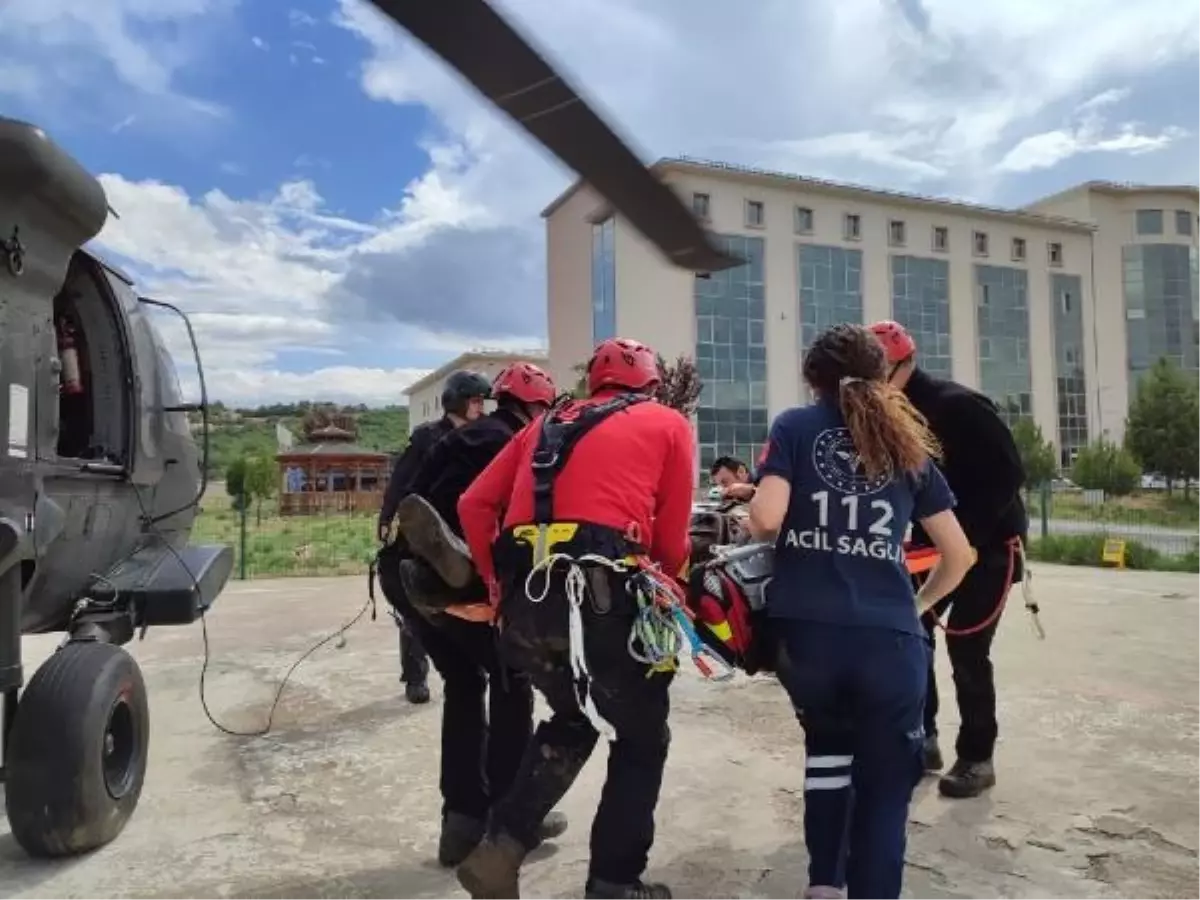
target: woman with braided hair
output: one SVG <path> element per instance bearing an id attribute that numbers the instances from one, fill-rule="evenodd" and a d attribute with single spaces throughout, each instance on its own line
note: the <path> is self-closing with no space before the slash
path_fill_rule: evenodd
<path id="1" fill-rule="evenodd" d="M 953 512 L 954 498 L 932 460 L 940 451 L 924 420 L 888 381 L 884 349 L 872 333 L 861 325 L 841 324 L 819 335 L 804 355 L 803 376 L 815 395 L 812 405 L 784 411 L 774 422 L 758 468 L 759 486 L 751 505 L 750 527 L 756 538 L 776 539 L 774 575 L 767 592 L 767 611 L 779 648 L 777 672 L 796 710 L 803 710 L 806 752 L 805 828 L 810 860 L 808 897 L 900 897 L 908 807 L 922 773 L 923 713 L 930 648 L 918 616 L 958 585 L 974 556 Z M 919 521 L 942 554 L 940 562 L 916 596 L 904 562 L 903 541 L 908 521 Z"/>

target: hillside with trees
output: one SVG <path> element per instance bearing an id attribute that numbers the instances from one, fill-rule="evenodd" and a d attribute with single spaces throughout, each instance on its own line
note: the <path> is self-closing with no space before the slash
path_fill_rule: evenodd
<path id="1" fill-rule="evenodd" d="M 335 420 L 342 417 L 353 418 L 357 435 L 356 443 L 366 448 L 393 454 L 406 445 L 408 436 L 408 409 L 405 405 L 370 409 L 364 405 L 346 405 L 304 401 L 292 404 L 273 404 L 252 408 L 231 408 L 217 401 L 209 406 L 210 438 L 209 474 L 219 478 L 235 460 L 256 456 L 274 456 L 277 451 L 276 425 L 281 424 L 291 432 L 297 445 L 304 441 L 304 420 L 314 414 Z M 198 413 L 190 416 L 193 429 L 199 438 L 200 419 Z"/>

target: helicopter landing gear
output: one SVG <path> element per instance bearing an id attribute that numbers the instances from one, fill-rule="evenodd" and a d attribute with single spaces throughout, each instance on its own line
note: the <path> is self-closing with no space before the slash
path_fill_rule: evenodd
<path id="1" fill-rule="evenodd" d="M 6 745 L 6 804 L 12 835 L 32 857 L 62 857 L 87 852 L 110 842 L 121 832 L 140 799 L 148 757 L 149 721 L 146 686 L 135 660 L 120 647 L 93 640 L 68 641 L 36 671 L 22 695 Z"/>

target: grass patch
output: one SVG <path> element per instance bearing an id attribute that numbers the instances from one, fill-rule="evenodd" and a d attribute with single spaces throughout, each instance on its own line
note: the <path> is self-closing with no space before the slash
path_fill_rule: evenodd
<path id="1" fill-rule="evenodd" d="M 1047 518 L 1094 521 L 1114 524 L 1133 525 L 1153 525 L 1163 527 L 1192 528 L 1200 524 L 1200 503 L 1195 496 L 1186 499 L 1179 493 L 1168 495 L 1163 491 L 1148 491 L 1135 493 L 1126 497 L 1113 497 L 1098 505 L 1089 505 L 1084 501 L 1082 493 L 1064 491 L 1048 495 Z M 1042 495 L 1034 491 L 1028 503 L 1030 517 L 1035 520 L 1041 515 Z"/>
<path id="2" fill-rule="evenodd" d="M 1044 538 L 1032 538 L 1027 551 L 1031 559 L 1059 564 L 1081 566 L 1101 566 L 1103 547 L 1107 537 L 1103 534 L 1083 534 L 1079 535 L 1050 535 Z M 1131 570 L 1156 571 L 1200 572 L 1200 552 L 1195 545 L 1188 553 L 1181 556 L 1168 556 L 1137 541 L 1126 541 L 1126 567 Z"/>

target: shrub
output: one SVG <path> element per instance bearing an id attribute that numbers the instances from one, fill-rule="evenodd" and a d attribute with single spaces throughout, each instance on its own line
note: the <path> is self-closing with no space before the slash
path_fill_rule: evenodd
<path id="1" fill-rule="evenodd" d="M 1073 566 L 1100 566 L 1107 535 L 1100 533 L 1089 534 L 1049 535 L 1044 538 L 1032 539 L 1027 551 L 1030 558 L 1034 560 Z M 1195 549 L 1180 557 L 1168 556 L 1151 547 L 1134 540 L 1127 540 L 1125 544 L 1125 568 L 1138 571 L 1167 571 L 1200 572 L 1200 553 Z"/>
<path id="2" fill-rule="evenodd" d="M 1141 471 L 1137 462 L 1127 450 L 1103 437 L 1079 450 L 1072 469 L 1072 479 L 1082 487 L 1088 489 L 1100 489 L 1114 496 L 1128 495 L 1139 487 Z"/>

